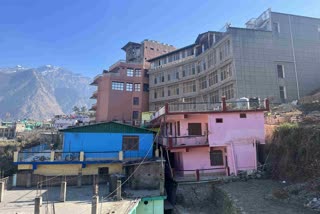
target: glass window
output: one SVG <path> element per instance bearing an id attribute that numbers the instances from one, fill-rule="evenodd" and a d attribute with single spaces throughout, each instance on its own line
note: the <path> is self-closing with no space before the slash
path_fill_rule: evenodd
<path id="1" fill-rule="evenodd" d="M 141 84 L 139 83 L 135 83 L 134 86 L 134 90 L 137 91 L 141 91 Z"/>
<path id="2" fill-rule="evenodd" d="M 135 151 L 139 150 L 139 136 L 123 136 L 122 141 L 122 151 Z"/>
<path id="3" fill-rule="evenodd" d="M 224 164 L 223 155 L 223 151 L 221 150 L 214 150 L 210 152 L 210 158 L 211 166 L 223 166 Z"/>
<path id="4" fill-rule="evenodd" d="M 126 91 L 133 91 L 133 84 L 131 83 L 126 83 Z"/>
<path id="5" fill-rule="evenodd" d="M 128 68 L 127 71 L 127 76 L 129 77 L 133 77 L 134 73 L 133 69 Z"/>
<path id="6" fill-rule="evenodd" d="M 137 111 L 133 111 L 132 114 L 132 119 L 135 120 L 139 118 L 139 112 Z"/>
<path id="7" fill-rule="evenodd" d="M 285 77 L 284 72 L 284 66 L 282 65 L 277 65 L 278 78 L 284 78 Z"/>
<path id="8" fill-rule="evenodd" d="M 133 100 L 133 105 L 139 105 L 139 97 L 134 97 Z"/>
<path id="9" fill-rule="evenodd" d="M 283 103 L 285 101 L 286 97 L 286 91 L 284 86 L 279 86 L 280 96 L 280 97 Z"/>
<path id="10" fill-rule="evenodd" d="M 188 123 L 188 135 L 202 135 L 201 124 L 202 123 Z"/>
<path id="11" fill-rule="evenodd" d="M 141 69 L 136 69 L 135 72 L 135 76 L 137 77 L 141 77 Z"/>
<path id="12" fill-rule="evenodd" d="M 145 92 L 149 92 L 149 84 L 143 84 L 143 91 Z"/>
<path id="13" fill-rule="evenodd" d="M 113 80 L 112 85 L 112 90 L 119 90 L 123 91 L 124 89 L 124 83 L 122 82 L 114 82 Z"/>

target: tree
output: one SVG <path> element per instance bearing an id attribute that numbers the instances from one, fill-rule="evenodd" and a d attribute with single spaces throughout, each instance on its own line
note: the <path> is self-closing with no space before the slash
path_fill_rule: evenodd
<path id="1" fill-rule="evenodd" d="M 78 113 L 79 113 L 80 110 L 79 107 L 75 106 L 73 108 L 73 112 Z"/>
<path id="2" fill-rule="evenodd" d="M 87 110 L 86 106 L 82 106 L 81 109 L 81 113 L 86 113 L 87 111 Z"/>

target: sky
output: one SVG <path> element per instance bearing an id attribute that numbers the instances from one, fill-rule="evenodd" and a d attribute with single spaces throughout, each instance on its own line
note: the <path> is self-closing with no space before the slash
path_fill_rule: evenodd
<path id="1" fill-rule="evenodd" d="M 221 30 L 228 21 L 235 27 L 244 27 L 246 22 L 251 18 L 258 17 L 261 13 L 269 8 L 273 11 L 320 18 L 320 0 L 226 0 L 222 1 L 210 0 L 200 0 L 196 1 L 186 0 L 177 1 L 171 0 L 147 0 L 143 1 L 137 0 L 0 0 L 0 67 L 9 67 L 19 65 L 27 67 L 36 67 L 49 64 L 64 67 L 77 73 L 92 77 L 100 73 L 118 60 L 125 58 L 125 53 L 121 49 L 128 41 L 140 42 L 146 39 L 154 40 L 173 45 L 178 48 L 188 45 L 194 42 L 198 34 L 211 30 L 215 31 Z"/>

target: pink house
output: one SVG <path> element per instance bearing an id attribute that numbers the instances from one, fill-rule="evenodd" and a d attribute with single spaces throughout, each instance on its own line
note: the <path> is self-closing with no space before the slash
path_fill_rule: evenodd
<path id="1" fill-rule="evenodd" d="M 160 127 L 161 135 L 159 142 L 168 152 L 168 156 L 170 160 L 171 166 L 176 176 L 185 176 L 189 174 L 193 175 L 197 174 L 206 175 L 229 175 L 233 174 L 237 175 L 238 171 L 245 171 L 257 169 L 257 146 L 264 143 L 264 112 L 269 110 L 268 99 L 261 103 L 259 101 L 253 102 L 246 101 L 228 102 L 223 98 L 221 103 L 176 103 L 168 104 L 156 113 L 151 123 Z"/>

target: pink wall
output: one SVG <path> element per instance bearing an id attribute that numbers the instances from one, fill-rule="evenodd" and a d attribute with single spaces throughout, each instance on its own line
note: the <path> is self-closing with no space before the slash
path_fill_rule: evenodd
<path id="1" fill-rule="evenodd" d="M 209 147 L 205 148 L 195 148 L 189 149 L 189 152 L 187 152 L 181 153 L 183 157 L 183 169 L 186 170 L 204 169 L 213 168 L 210 163 Z"/>
<path id="2" fill-rule="evenodd" d="M 256 139 L 261 143 L 265 143 L 264 136 L 264 112 L 247 112 L 246 114 L 247 118 L 240 118 L 240 113 L 229 113 L 209 114 L 209 142 L 210 146 L 224 145 L 229 144 L 233 142 L 236 143 L 240 141 L 248 142 L 252 143 Z M 224 123 L 216 123 L 216 118 L 222 118 Z"/>

